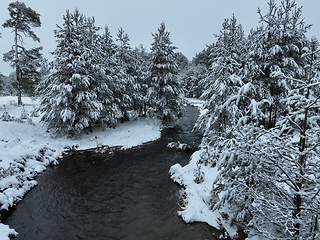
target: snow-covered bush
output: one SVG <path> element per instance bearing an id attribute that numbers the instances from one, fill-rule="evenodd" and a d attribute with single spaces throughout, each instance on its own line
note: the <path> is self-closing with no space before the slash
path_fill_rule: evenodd
<path id="1" fill-rule="evenodd" d="M 7 111 L 6 106 L 5 104 L 4 106 L 4 111 L 1 117 L 1 120 L 4 121 L 12 121 L 12 118 Z"/>

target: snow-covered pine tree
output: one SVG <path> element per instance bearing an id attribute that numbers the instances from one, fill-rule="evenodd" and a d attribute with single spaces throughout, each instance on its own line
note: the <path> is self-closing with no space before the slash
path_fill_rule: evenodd
<path id="1" fill-rule="evenodd" d="M 181 72 L 185 70 L 189 65 L 189 61 L 187 57 L 183 54 L 180 52 L 176 52 L 176 57 L 175 57 L 179 73 L 180 72 Z"/>
<path id="2" fill-rule="evenodd" d="M 40 80 L 38 84 L 49 75 L 50 71 L 51 68 L 50 63 L 47 58 L 42 58 L 41 62 L 40 63 L 40 67 L 39 71 L 40 75 Z M 35 90 L 36 91 L 35 94 L 38 94 L 37 90 L 37 86 Z"/>
<path id="3" fill-rule="evenodd" d="M 204 91 L 201 97 L 204 102 L 204 108 L 206 112 L 200 116 L 195 126 L 204 129 L 204 135 L 202 141 L 202 147 L 207 149 L 209 156 L 207 157 L 211 161 L 215 161 L 215 155 L 219 152 L 221 147 L 219 144 L 232 135 L 232 129 L 236 122 L 234 114 L 238 113 L 237 109 L 228 109 L 225 104 L 230 97 L 238 93 L 243 84 L 242 78 L 243 62 L 243 57 L 245 54 L 244 47 L 245 39 L 243 30 L 241 25 L 237 23 L 235 16 L 230 19 L 225 19 L 222 25 L 222 29 L 217 36 L 217 41 L 212 48 L 211 59 L 212 66 L 207 77 L 201 81 Z"/>
<path id="4" fill-rule="evenodd" d="M 35 42 L 40 42 L 39 38 L 31 29 L 31 27 L 41 27 L 40 15 L 35 11 L 21 2 L 16 1 L 9 4 L 8 9 L 11 18 L 5 21 L 2 26 L 5 28 L 12 28 L 14 33 L 14 57 L 13 62 L 10 64 L 15 67 L 16 73 L 16 78 L 18 93 L 18 105 L 22 105 L 21 92 L 22 77 L 23 73 L 20 68 L 19 56 L 24 49 L 23 44 L 23 38 L 21 34 L 22 32 L 26 36 L 31 37 Z"/>
<path id="5" fill-rule="evenodd" d="M 117 47 L 113 40 L 112 36 L 109 30 L 108 26 L 105 26 L 104 33 L 101 37 L 100 42 L 100 52 L 102 56 L 101 63 L 103 64 L 104 72 L 104 82 L 107 88 L 103 95 L 104 101 L 103 115 L 102 121 L 110 127 L 114 127 L 122 116 L 121 113 L 119 104 L 120 100 L 116 98 L 115 91 L 117 87 L 117 72 L 118 68 L 117 61 L 115 55 Z"/>
<path id="6" fill-rule="evenodd" d="M 117 58 L 118 64 L 125 69 L 127 69 L 129 66 L 130 62 L 132 59 L 131 53 L 130 40 L 129 36 L 122 27 L 119 30 L 118 28 L 118 32 L 116 40 L 119 44 L 118 44 L 116 53 L 115 54 Z"/>
<path id="7" fill-rule="evenodd" d="M 4 89 L 4 80 L 3 80 L 5 76 L 4 75 L 0 73 L 0 93 L 1 95 Z"/>
<path id="8" fill-rule="evenodd" d="M 137 116 L 145 116 L 146 112 L 146 109 L 145 98 L 149 84 L 148 83 L 148 67 L 150 59 L 150 54 L 146 52 L 146 51 L 145 47 L 141 44 L 140 46 L 135 48 L 132 53 L 133 59 L 130 69 L 130 74 L 134 79 L 134 90 L 132 95 L 132 99 L 133 103 L 132 106 L 134 111 Z"/>
<path id="9" fill-rule="evenodd" d="M 103 52 L 103 56 L 106 69 L 107 73 L 111 73 L 111 69 L 112 69 L 115 64 L 116 66 L 116 61 L 114 56 L 117 47 L 113 40 L 113 38 L 109 30 L 109 27 L 106 25 L 104 28 L 104 33 L 101 37 L 101 48 Z"/>
<path id="10" fill-rule="evenodd" d="M 176 47 L 172 45 L 170 38 L 170 33 L 166 30 L 164 21 L 162 22 L 156 34 L 152 34 L 154 41 L 151 46 L 151 60 L 149 68 L 150 80 L 150 85 L 148 89 L 146 98 L 147 110 L 147 116 L 160 119 L 164 125 L 181 116 L 182 110 L 183 97 L 182 88 L 178 81 L 177 74 L 177 65 L 175 59 L 175 51 Z"/>
<path id="11" fill-rule="evenodd" d="M 250 33 L 249 38 L 250 53 L 251 59 L 247 59 L 255 65 L 258 65 L 260 70 L 256 78 L 261 86 L 260 90 L 262 96 L 268 96 L 269 103 L 267 127 L 273 127 L 277 118 L 284 110 L 280 104 L 280 100 L 290 89 L 290 82 L 279 76 L 283 75 L 290 77 L 297 77 L 303 73 L 301 66 L 301 61 L 299 52 L 306 41 L 305 34 L 311 25 L 306 25 L 301 17 L 302 9 L 297 7 L 296 1 L 290 0 L 283 0 L 278 7 L 274 0 L 268 0 L 269 9 L 268 13 L 264 15 L 258 10 L 261 25 L 255 30 Z"/>
<path id="12" fill-rule="evenodd" d="M 89 130 L 99 122 L 102 117 L 103 110 L 106 94 L 108 87 L 104 79 L 104 69 L 101 63 L 100 51 L 95 45 L 98 38 L 97 32 L 99 28 L 95 26 L 93 18 L 87 18 L 76 9 L 72 14 L 68 10 L 63 17 L 64 22 L 63 26 L 59 26 L 54 32 L 57 39 L 57 47 L 54 53 L 53 67 L 47 79 L 42 82 L 40 86 L 43 96 L 40 107 L 40 111 L 44 113 L 41 120 L 47 127 L 51 131 L 55 134 L 67 135 L 73 137 L 82 133 L 86 130 Z"/>
<path id="13" fill-rule="evenodd" d="M 269 239 L 317 239 L 320 235 L 319 229 L 320 178 L 319 173 L 320 153 L 319 142 L 320 130 L 319 126 L 320 120 L 319 106 L 320 68 L 318 42 L 314 39 L 301 50 L 305 73 L 302 79 L 291 78 L 291 89 L 281 101 L 287 114 L 279 117 L 275 127 L 268 130 L 267 129 L 247 126 L 243 133 L 237 140 L 232 149 L 228 149 L 228 154 L 236 161 L 232 161 L 232 168 L 227 168 L 221 172 L 223 176 L 219 181 L 227 190 L 225 196 L 221 198 L 234 210 L 234 206 L 242 206 L 241 211 L 237 210 L 235 216 L 241 221 L 246 216 L 250 227 Z M 230 161 L 231 157 L 223 156 Z"/>
<path id="14" fill-rule="evenodd" d="M 204 49 L 200 52 L 196 54 L 194 58 L 192 60 L 192 64 L 197 65 L 205 65 L 208 70 L 211 69 L 211 60 L 212 56 L 210 57 L 211 54 L 213 50 L 214 44 L 213 42 L 212 44 L 206 45 L 205 49 Z"/>
<path id="15" fill-rule="evenodd" d="M 131 64 L 133 61 L 132 55 L 132 51 L 130 45 L 130 40 L 128 35 L 123 28 L 119 28 L 116 41 L 120 42 L 119 43 L 115 52 L 115 56 L 117 63 L 115 75 L 116 77 L 116 85 L 114 91 L 115 96 L 122 114 L 121 118 L 121 122 L 129 120 L 129 111 L 132 110 L 132 103 L 133 105 L 132 95 L 134 92 L 134 77 L 130 73 Z"/>

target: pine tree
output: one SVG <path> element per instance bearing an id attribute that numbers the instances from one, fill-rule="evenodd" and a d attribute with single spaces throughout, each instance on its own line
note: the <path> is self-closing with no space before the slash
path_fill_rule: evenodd
<path id="1" fill-rule="evenodd" d="M 150 56 L 146 51 L 146 50 L 142 44 L 140 46 L 135 48 L 132 53 L 133 55 L 133 60 L 131 66 L 130 74 L 134 79 L 133 91 L 131 97 L 132 95 L 132 102 L 133 102 L 132 106 L 134 111 L 137 116 L 145 116 L 146 112 L 146 106 L 145 97 L 147 92 L 148 86 L 148 65 L 150 60 Z"/>
<path id="2" fill-rule="evenodd" d="M 210 56 L 212 52 L 214 47 L 214 43 L 207 45 L 201 52 L 197 53 L 193 59 L 192 60 L 192 64 L 197 65 L 205 65 L 208 70 L 211 69 L 211 58 Z"/>
<path id="3" fill-rule="evenodd" d="M 18 105 L 22 105 L 21 94 L 21 89 L 23 74 L 24 74 L 21 70 L 22 66 L 20 66 L 19 58 L 22 50 L 24 50 L 23 43 L 23 36 L 19 33 L 23 33 L 26 36 L 31 37 L 35 42 L 40 42 L 40 40 L 37 36 L 31 29 L 33 27 L 41 27 L 40 15 L 33 10 L 29 7 L 28 7 L 23 3 L 17 1 L 9 4 L 8 10 L 11 18 L 5 21 L 5 22 L 2 26 L 5 28 L 12 28 L 14 33 L 14 55 L 15 53 L 14 60 L 14 65 L 16 69 L 16 76 L 18 92 Z"/>
<path id="4" fill-rule="evenodd" d="M 4 75 L 0 73 L 0 94 L 2 95 L 4 88 L 4 80 L 3 80 L 5 76 Z"/>
<path id="5" fill-rule="evenodd" d="M 147 116 L 156 118 L 161 120 L 163 124 L 167 124 L 171 121 L 181 116 L 183 99 L 182 90 L 177 78 L 177 66 L 175 60 L 175 56 L 174 50 L 176 49 L 170 40 L 170 33 L 165 28 L 165 24 L 163 21 L 158 29 L 158 33 L 152 34 L 154 41 L 151 47 L 151 61 L 149 69 L 150 73 L 150 85 L 148 89 L 146 98 L 147 100 Z"/>
<path id="6" fill-rule="evenodd" d="M 101 63 L 101 57 L 95 44 L 99 38 L 97 34 L 99 28 L 94 25 L 94 18 L 87 18 L 76 9 L 72 14 L 68 10 L 63 18 L 64 22 L 63 26 L 54 31 L 58 44 L 54 54 L 53 68 L 48 77 L 41 85 L 40 89 L 44 96 L 39 110 L 44 113 L 41 121 L 55 134 L 61 134 L 73 137 L 78 135 L 98 124 L 105 113 L 103 106 L 110 99 L 105 99 L 106 93 L 110 91 L 107 84 L 104 80 L 104 69 Z"/>
<path id="7" fill-rule="evenodd" d="M 131 64 L 133 60 L 132 57 L 131 49 L 129 41 L 130 41 L 129 37 L 121 27 L 118 31 L 117 38 L 116 40 L 119 42 L 115 53 L 115 57 L 117 62 L 116 71 L 116 85 L 114 90 L 115 96 L 122 114 L 121 119 L 122 122 L 129 120 L 129 116 L 128 112 L 132 109 L 132 98 L 131 93 L 133 93 L 134 79 L 130 72 L 131 72 Z"/>
<path id="8" fill-rule="evenodd" d="M 198 118 L 196 125 L 204 130 L 204 135 L 202 141 L 202 145 L 210 156 L 210 161 L 214 162 L 216 158 L 215 155 L 219 153 L 223 147 L 223 141 L 233 135 L 233 128 L 237 123 L 237 118 L 240 113 L 234 105 L 228 104 L 229 99 L 238 93 L 244 84 L 242 75 L 244 66 L 243 57 L 245 53 L 244 48 L 245 39 L 242 27 L 234 16 L 230 19 L 225 19 L 222 25 L 222 29 L 217 36 L 216 34 L 217 40 L 212 49 L 210 57 L 212 65 L 207 77 L 201 81 L 204 91 L 201 97 L 204 101 L 204 108 L 208 110 Z"/>
<path id="9" fill-rule="evenodd" d="M 217 165 L 221 170 L 220 175 L 214 185 L 212 193 L 214 197 L 213 209 L 222 209 L 229 208 L 229 218 L 236 222 L 246 223 L 248 227 L 256 230 L 259 234 L 271 239 L 317 239 L 319 235 L 319 187 L 320 182 L 318 165 L 320 159 L 318 142 L 320 117 L 318 109 L 320 103 L 318 95 L 320 83 L 318 53 L 317 48 L 318 42 L 313 40 L 310 44 L 302 49 L 303 55 L 305 76 L 301 79 L 291 78 L 292 88 L 280 102 L 288 114 L 280 116 L 274 128 L 266 129 L 251 124 L 247 124 L 240 128 L 232 144 L 226 147 L 220 156 Z M 217 194 L 221 194 L 218 200 Z"/>
<path id="10" fill-rule="evenodd" d="M 115 55 L 117 47 L 113 40 L 112 36 L 109 30 L 108 26 L 105 26 L 104 33 L 100 41 L 101 42 L 100 47 L 100 52 L 102 55 L 101 63 L 102 63 L 104 70 L 104 81 L 103 81 L 106 85 L 108 90 L 103 94 L 105 100 L 103 112 L 103 121 L 110 127 L 116 126 L 117 122 L 122 116 L 119 104 L 120 102 L 115 93 L 115 89 L 117 89 L 118 80 L 117 75 L 118 65 L 117 60 Z"/>
<path id="11" fill-rule="evenodd" d="M 180 52 L 177 52 L 176 55 L 176 61 L 179 73 L 180 72 L 181 72 L 186 69 L 189 65 L 189 61 L 187 57 Z"/>
<path id="12" fill-rule="evenodd" d="M 259 80 L 262 92 L 261 93 L 262 96 L 267 96 L 270 103 L 268 111 L 269 112 L 268 127 L 274 126 L 277 118 L 283 111 L 280 100 L 290 89 L 291 81 L 285 81 L 286 77 L 294 77 L 299 78 L 303 73 L 299 51 L 305 45 L 306 41 L 305 35 L 310 26 L 305 24 L 301 17 L 302 11 L 302 7 L 298 8 L 295 1 L 289 0 L 282 1 L 279 7 L 274 0 L 269 0 L 269 12 L 264 16 L 259 9 L 258 11 L 262 25 L 252 32 L 249 37 L 249 42 L 251 58 L 247 59 L 260 67 L 256 78 Z"/>

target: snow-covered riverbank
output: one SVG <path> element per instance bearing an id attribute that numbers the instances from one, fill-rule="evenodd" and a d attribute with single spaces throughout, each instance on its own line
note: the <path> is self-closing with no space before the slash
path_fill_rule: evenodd
<path id="1" fill-rule="evenodd" d="M 193 153 L 188 164 L 184 166 L 182 166 L 178 163 L 172 166 L 169 171 L 172 180 L 181 186 L 180 195 L 183 201 L 181 208 L 178 213 L 186 223 L 200 222 L 204 222 L 217 229 L 225 229 L 227 234 L 231 237 L 237 237 L 237 230 L 236 226 L 231 224 L 229 220 L 224 218 L 223 214 L 229 212 L 229 209 L 224 209 L 224 212 L 214 211 L 210 209 L 212 198 L 211 191 L 213 183 L 219 176 L 219 172 L 217 168 L 204 164 L 199 164 L 199 159 L 201 163 L 201 158 L 206 156 L 206 150 L 200 147 L 199 150 Z M 187 99 L 189 104 L 198 107 L 201 115 L 207 110 L 202 108 L 203 102 L 196 99 Z M 247 237 L 246 240 L 268 240 L 264 237 L 254 236 L 254 231 L 251 237 Z M 224 236 L 215 236 L 219 238 Z"/>
<path id="2" fill-rule="evenodd" d="M 94 129 L 92 133 L 84 134 L 78 139 L 56 138 L 52 138 L 43 126 L 39 123 L 40 117 L 34 114 L 34 110 L 39 104 L 38 99 L 23 98 L 24 108 L 16 106 L 17 101 L 16 97 L 0 97 L 0 124 L 0 210 L 5 210 L 20 200 L 21 200 L 25 193 L 37 184 L 34 179 L 37 174 L 45 170 L 48 165 L 53 164 L 58 164 L 58 160 L 66 149 L 71 148 L 75 148 L 81 150 L 103 146 L 121 146 L 125 149 L 140 145 L 144 143 L 158 139 L 161 135 L 160 128 L 160 124 L 151 120 L 141 119 L 120 124 L 114 129 Z M 0 239 L 7 239 L 9 234 L 16 234 L 16 232 L 5 225 L 0 223 Z M 9 115 L 5 116 L 6 111 Z"/>
<path id="3" fill-rule="evenodd" d="M 223 220 L 219 212 L 210 210 L 211 193 L 212 185 L 218 175 L 218 171 L 216 167 L 212 167 L 208 165 L 197 164 L 205 150 L 200 148 L 200 150 L 194 152 L 190 159 L 190 162 L 186 166 L 182 166 L 178 163 L 172 166 L 169 171 L 172 180 L 180 185 L 182 188 L 180 192 L 184 202 L 181 209 L 178 213 L 186 223 L 199 222 L 204 222 L 220 230 L 222 224 L 230 236 L 235 236 L 236 232 L 236 228 L 231 228 L 228 223 Z M 188 99 L 188 103 L 199 108 L 201 114 L 206 111 L 202 106 L 203 102 L 196 99 Z"/>

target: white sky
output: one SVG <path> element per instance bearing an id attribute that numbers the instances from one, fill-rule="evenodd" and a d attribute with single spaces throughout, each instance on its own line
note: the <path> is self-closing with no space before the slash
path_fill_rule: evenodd
<path id="1" fill-rule="evenodd" d="M 25 38 L 25 47 L 43 46 L 43 56 L 52 61 L 52 56 L 48 53 L 55 50 L 56 45 L 53 30 L 56 29 L 56 24 L 62 25 L 63 21 L 62 17 L 66 10 L 73 11 L 76 7 L 82 13 L 88 17 L 95 17 L 97 26 L 102 27 L 108 25 L 114 40 L 120 26 L 129 34 L 131 47 L 135 47 L 142 43 L 146 47 L 148 52 L 153 39 L 151 34 L 156 32 L 162 20 L 166 23 L 166 28 L 170 33 L 171 40 L 178 49 L 177 51 L 181 52 L 191 60 L 194 55 L 204 49 L 205 45 L 216 41 L 213 35 L 219 33 L 222 23 L 225 18 L 231 18 L 234 13 L 239 23 L 243 25 L 246 35 L 252 27 L 253 28 L 259 25 L 259 17 L 256 11 L 260 7 L 263 14 L 267 13 L 268 6 L 267 4 L 268 0 L 149 0 L 33 0 L 24 0 L 23 2 L 41 15 L 41 20 L 42 24 L 41 28 L 33 29 L 40 38 L 41 43 L 35 45 L 30 38 Z M 14 70 L 6 63 L 2 59 L 2 54 L 10 50 L 13 42 L 13 35 L 10 29 L 5 29 L 1 26 L 9 17 L 7 6 L 15 0 L 0 0 L 0 31 L 3 35 L 0 39 L 0 73 L 7 75 Z M 319 38 L 320 22 L 319 16 L 320 0 L 296 0 L 298 6 L 303 6 L 303 16 L 307 24 L 313 24 L 312 28 L 309 32 L 309 37 L 314 35 Z M 278 5 L 281 0 L 277 0 Z"/>

